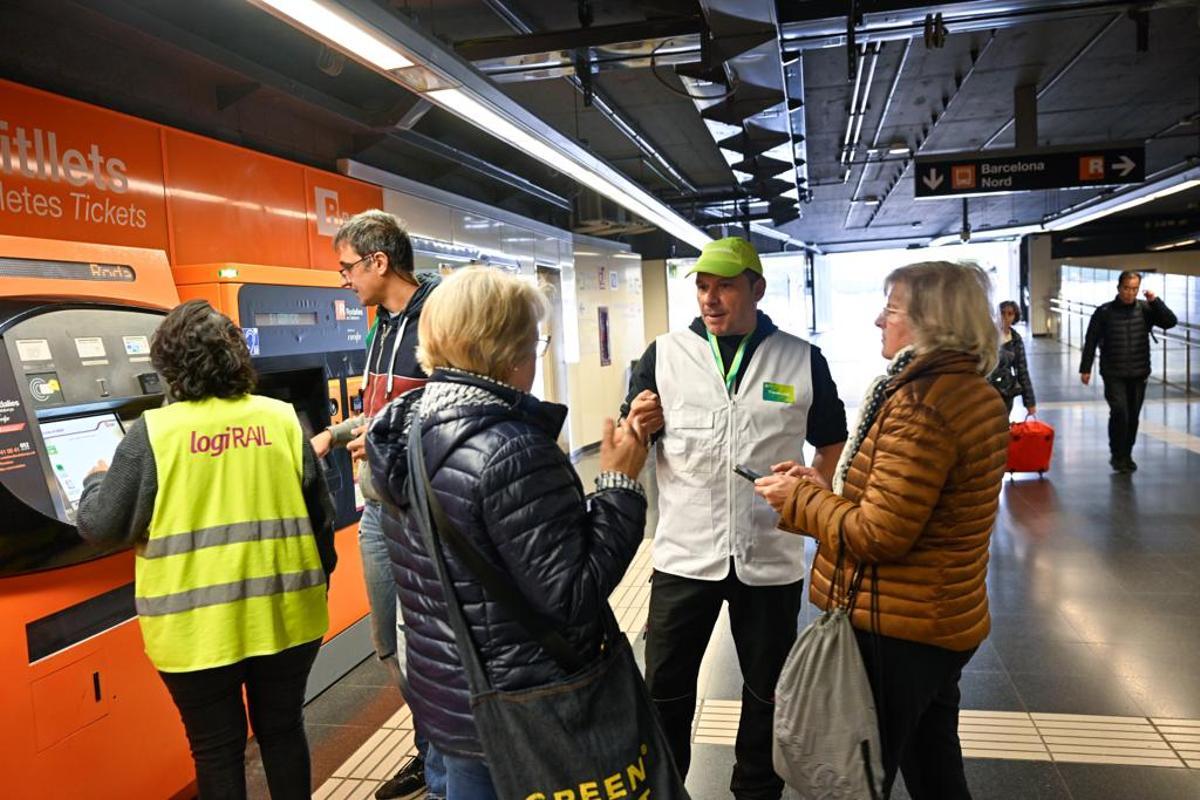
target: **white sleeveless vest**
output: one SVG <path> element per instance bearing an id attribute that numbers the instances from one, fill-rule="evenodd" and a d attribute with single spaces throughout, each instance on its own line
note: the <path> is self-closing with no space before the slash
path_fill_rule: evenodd
<path id="1" fill-rule="evenodd" d="M 775 331 L 759 344 L 733 397 L 728 397 L 708 340 L 689 330 L 668 333 L 656 339 L 656 380 L 666 423 L 655 450 L 658 492 L 658 520 L 653 547 L 654 569 L 679 576 L 716 581 L 726 577 L 732 556 L 737 576 L 746 585 L 782 585 L 805 577 L 804 537 L 777 530 L 777 513 L 753 491 L 753 484 L 731 471 L 736 463 L 766 474 L 772 464 L 791 459 L 802 463 L 808 413 L 813 397 L 809 343 L 782 331 Z"/>

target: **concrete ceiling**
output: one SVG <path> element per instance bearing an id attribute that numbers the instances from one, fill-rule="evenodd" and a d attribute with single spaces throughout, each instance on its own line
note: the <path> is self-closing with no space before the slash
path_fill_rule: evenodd
<path id="1" fill-rule="evenodd" d="M 1146 142 L 1148 175 L 1196 158 L 1200 151 L 1200 25 L 1197 2 L 981 2 L 937 5 L 877 0 L 856 29 L 856 45 L 865 48 L 859 80 L 871 79 L 859 135 L 849 151 L 843 145 L 856 84 L 848 79 L 846 2 L 778 3 L 783 49 L 802 48 L 801 62 L 791 71 L 790 95 L 802 100 L 810 202 L 802 204 L 802 217 L 779 227 L 793 239 L 833 250 L 918 243 L 961 229 L 962 200 L 914 200 L 911 156 L 886 154 L 887 147 L 903 145 L 920 154 L 1013 147 L 1014 86 L 1038 86 L 1038 144 L 1048 146 L 1134 141 Z M 4 77 L 325 168 L 348 157 L 555 224 L 569 225 L 569 201 L 580 191 L 570 180 L 436 108 L 421 115 L 416 96 L 349 60 L 335 76 L 318 68 L 319 44 L 243 0 L 165 3 L 157 0 L 7 0 L 0 29 L 0 72 Z M 670 65 L 651 72 L 645 65 L 597 72 L 592 80 L 602 104 L 586 107 L 582 92 L 562 78 L 503 82 L 502 89 L 532 112 L 686 213 L 738 190 L 734 174 Z M 580 4 L 555 0 L 380 0 L 379 4 L 414 19 L 450 46 L 481 39 L 580 29 Z M 1029 192 L 969 200 L 969 222 L 975 230 L 1036 222 L 1097 193 L 1093 190 Z M 693 0 L 590 0 L 593 26 L 681 25 L 713 6 Z M 1139 208 L 1138 215 L 1194 213 L 1200 189 Z M 943 47 L 926 47 L 919 22 L 929 12 L 942 12 L 948 31 Z M 631 127 L 650 148 L 639 147 L 627 133 Z"/>

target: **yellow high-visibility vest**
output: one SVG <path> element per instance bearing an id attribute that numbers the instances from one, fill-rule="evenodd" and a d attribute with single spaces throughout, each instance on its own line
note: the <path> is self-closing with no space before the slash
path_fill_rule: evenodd
<path id="1" fill-rule="evenodd" d="M 147 541 L 137 548 L 135 600 L 147 654 L 157 669 L 166 672 L 186 672 L 232 664 L 252 656 L 268 655 L 320 638 L 328 628 L 326 581 L 303 495 L 302 431 L 292 406 L 270 398 L 248 395 L 237 398 L 181 402 L 146 412 L 144 417 L 157 471 L 157 493 Z"/>

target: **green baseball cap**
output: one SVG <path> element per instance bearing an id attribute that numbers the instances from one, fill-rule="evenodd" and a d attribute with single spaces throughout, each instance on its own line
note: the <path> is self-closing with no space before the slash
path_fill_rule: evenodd
<path id="1" fill-rule="evenodd" d="M 762 276 L 763 270 L 758 254 L 750 243 L 739 237 L 728 237 L 710 242 L 703 247 L 700 257 L 687 273 L 689 275 L 699 272 L 730 278 L 737 276 L 748 269 Z"/>

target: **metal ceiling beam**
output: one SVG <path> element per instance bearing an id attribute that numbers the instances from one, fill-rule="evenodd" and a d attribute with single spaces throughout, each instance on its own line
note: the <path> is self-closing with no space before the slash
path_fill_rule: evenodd
<path id="1" fill-rule="evenodd" d="M 1037 90 L 1035 99 L 1039 100 L 1055 86 L 1071 69 L 1075 67 L 1092 48 L 1122 19 L 1122 15 L 1116 14 L 1080 48 L 1072 57 L 1067 60 L 1045 84 Z M 980 146 L 981 150 L 988 148 L 1010 127 L 1014 124 L 1016 118 L 1014 114 Z"/>
<path id="2" fill-rule="evenodd" d="M 702 55 L 699 35 L 645 40 L 635 49 L 619 51 L 614 49 L 590 48 L 588 65 L 593 73 L 661 67 L 690 67 L 700 63 Z M 563 50 L 531 56 L 480 60 L 473 65 L 497 83 L 522 82 L 572 77 L 577 75 L 576 51 Z"/>
<path id="3" fill-rule="evenodd" d="M 478 174 L 500 183 L 516 189 L 541 201 L 565 211 L 570 211 L 572 206 L 569 200 L 501 167 L 439 140 L 414 131 L 397 129 L 388 133 L 388 138 L 409 144 L 448 161 L 458 164 Z"/>
<path id="4" fill-rule="evenodd" d="M 909 168 L 936 128 L 946 117 L 949 111 L 961 96 L 963 88 L 976 72 L 977 66 L 996 41 L 996 36 L 994 31 L 979 51 L 971 53 L 971 65 L 961 77 L 956 77 L 953 93 L 945 99 L 942 110 L 936 113 L 932 121 L 923 131 L 919 139 L 914 145 L 910 154 L 904 161 L 899 172 L 884 192 L 882 197 L 863 227 L 870 227 L 896 188 L 902 181 Z"/>
<path id="5" fill-rule="evenodd" d="M 524 178 L 476 156 L 410 130 L 394 127 L 396 120 L 384 119 L 364 109 L 322 92 L 194 34 L 150 13 L 123 3 L 109 3 L 102 0 L 75 0 L 79 4 L 90 8 L 112 19 L 224 68 L 232 70 L 251 80 L 254 84 L 269 87 L 329 114 L 371 130 L 377 137 L 369 137 L 373 143 L 391 139 L 419 148 L 489 179 L 518 190 L 540 201 L 564 210 L 570 210 L 570 201 Z M 418 108 L 423 101 L 418 97 L 413 97 L 408 111 Z M 356 146 L 360 150 L 364 142 L 361 138 Z"/>
<path id="6" fill-rule="evenodd" d="M 541 32 L 532 31 L 516 36 L 475 39 L 458 42 L 454 47 L 460 56 L 472 61 L 529 56 L 583 48 L 608 47 L 620 50 L 626 45 L 636 45 L 644 40 L 672 38 L 700 33 L 705 25 L 699 16 L 647 20 L 642 22 L 595 26 L 565 31 Z"/>
<path id="7" fill-rule="evenodd" d="M 592 107 L 598 111 L 648 159 L 650 167 L 681 193 L 693 194 L 698 190 L 633 121 L 616 106 L 607 93 L 593 83 L 591 87 Z M 530 23 L 505 0 L 483 0 L 484 4 L 512 28 L 524 34 L 530 34 L 533 29 Z M 572 74 L 566 78 L 578 93 L 585 94 L 585 89 L 579 77 Z"/>
<path id="8" fill-rule="evenodd" d="M 945 4 L 899 0 L 877 0 L 855 31 L 857 42 L 911 39 L 922 35 L 925 17 L 929 13 L 941 13 L 946 27 L 954 34 L 985 30 L 995 30 L 1038 22 L 1124 13 L 1131 9 L 1150 10 L 1194 5 L 1194 0 L 1158 0 L 1150 2 L 1104 2 L 1096 0 L 986 0 Z M 805 12 L 806 18 L 785 21 L 781 24 L 785 46 L 791 51 L 845 46 L 846 42 L 846 3 L 842 0 L 818 0 L 805 3 L 780 4 L 781 8 L 793 8 Z"/>
<path id="9" fill-rule="evenodd" d="M 842 228 L 849 229 L 850 218 L 857 204 L 854 198 L 862 198 L 862 189 L 871 162 L 872 152 L 878 154 L 880 137 L 911 49 L 912 43 L 911 39 L 904 43 L 904 47 L 890 85 L 872 138 L 872 142 L 865 161 L 861 162 L 862 168 L 855 188 L 851 194 L 851 201 L 848 205 L 845 219 Z M 852 169 L 857 162 L 850 160 L 847 164 L 848 169 Z M 877 157 L 876 163 L 881 163 L 891 159 Z"/>

